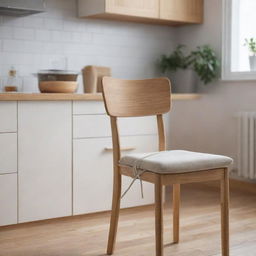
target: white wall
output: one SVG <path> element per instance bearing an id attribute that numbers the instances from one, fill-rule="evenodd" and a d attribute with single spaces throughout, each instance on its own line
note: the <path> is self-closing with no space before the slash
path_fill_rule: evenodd
<path id="1" fill-rule="evenodd" d="M 184 148 L 194 150 L 228 155 L 237 159 L 237 120 L 234 116 L 237 111 L 256 111 L 256 82 L 227 82 L 219 81 L 209 85 L 206 88 L 202 87 L 201 90 L 209 94 L 203 96 L 201 100 L 196 101 L 176 102 L 173 108 L 171 127 L 171 138 L 170 143 L 173 148 Z M 219 57 L 221 56 L 222 11 L 222 0 L 205 0 L 205 21 L 203 25 L 197 26 L 186 26 L 177 30 L 177 40 L 181 43 L 188 45 L 193 48 L 199 45 L 210 44 L 213 48 L 217 50 Z"/>
<path id="2" fill-rule="evenodd" d="M 11 65 L 15 65 L 21 76 L 24 77 L 24 87 L 25 91 L 37 91 L 37 80 L 30 74 L 38 72 L 41 69 L 51 69 L 51 62 L 67 56 L 69 69 L 80 70 L 87 65 L 103 65 L 112 67 L 114 76 L 125 78 L 144 78 L 156 76 L 155 61 L 164 53 L 173 48 L 173 35 L 174 29 L 170 27 L 117 22 L 77 19 L 77 0 L 46 0 L 47 12 L 42 14 L 34 15 L 21 18 L 4 16 L 0 17 L 0 76 L 6 76 Z M 80 85 L 80 92 L 82 88 Z"/>

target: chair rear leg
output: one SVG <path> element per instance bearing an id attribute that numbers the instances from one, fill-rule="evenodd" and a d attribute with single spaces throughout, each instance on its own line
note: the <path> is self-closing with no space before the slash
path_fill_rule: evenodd
<path id="1" fill-rule="evenodd" d="M 221 230 L 222 248 L 222 256 L 229 256 L 229 179 L 228 168 L 224 169 L 224 177 L 221 181 Z"/>
<path id="2" fill-rule="evenodd" d="M 163 256 L 163 188 L 161 180 L 161 176 L 158 176 L 155 185 L 155 231 L 156 251 L 156 256 Z"/>
<path id="3" fill-rule="evenodd" d="M 179 241 L 179 235 L 180 217 L 180 184 L 173 184 L 173 241 L 174 243 L 178 243 Z"/>
<path id="4" fill-rule="evenodd" d="M 114 178 L 113 192 L 112 203 L 112 207 L 111 216 L 109 233 L 108 240 L 107 255 L 111 255 L 113 254 L 116 241 L 116 236 L 118 224 L 120 208 L 121 192 L 121 175 L 119 174 L 117 174 Z"/>

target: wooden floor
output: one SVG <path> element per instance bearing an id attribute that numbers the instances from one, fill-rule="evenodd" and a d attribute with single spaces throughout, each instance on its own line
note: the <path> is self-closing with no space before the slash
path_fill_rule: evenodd
<path id="1" fill-rule="evenodd" d="M 86 216 L 58 220 L 54 220 L 17 226 L 0 228 L 0 256 L 101 256 L 105 255 L 108 230 L 109 217 L 109 213 L 103 213 Z M 179 244 L 171 245 L 172 233 L 171 208 L 167 207 L 165 214 L 165 256 L 215 256 L 220 255 L 220 241 L 219 194 L 215 188 L 210 188 L 187 185 L 182 187 L 181 233 L 181 240 Z M 116 251 L 115 256 L 154 256 L 154 218 L 152 205 L 142 208 L 122 210 L 121 215 L 118 236 Z M 251 194 L 247 192 L 235 191 L 231 191 L 231 210 L 230 214 L 231 240 L 231 256 L 256 256 L 256 194 Z"/>

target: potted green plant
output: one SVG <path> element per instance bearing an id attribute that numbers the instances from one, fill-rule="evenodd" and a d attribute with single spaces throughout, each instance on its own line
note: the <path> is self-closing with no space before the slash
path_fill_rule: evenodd
<path id="1" fill-rule="evenodd" d="M 184 54 L 185 46 L 179 45 L 169 56 L 163 55 L 160 60 L 159 64 L 162 71 L 164 72 L 171 71 L 171 80 L 174 87 L 174 92 L 182 93 L 186 92 L 187 93 L 195 92 L 198 81 L 198 77 L 205 85 L 217 79 L 219 75 L 219 71 L 220 63 L 213 49 L 209 45 L 201 46 L 197 47 L 195 51 L 193 51 L 189 54 Z"/>
<path id="2" fill-rule="evenodd" d="M 184 52 L 185 46 L 183 45 L 178 45 L 174 51 L 168 56 L 169 55 L 162 55 L 162 56 L 159 63 L 161 69 L 163 73 L 164 72 L 168 71 L 175 72 L 179 69 L 183 69 L 183 70 L 187 69 L 189 65 L 189 61 L 188 56 L 185 56 Z"/>
<path id="3" fill-rule="evenodd" d="M 250 70 L 252 71 L 256 71 L 256 38 L 252 38 L 248 39 L 246 37 L 245 42 L 245 44 L 244 45 L 248 47 L 249 52 L 249 56 Z"/>
<path id="4" fill-rule="evenodd" d="M 190 64 L 190 56 L 184 52 L 186 51 L 186 45 L 178 45 L 174 51 L 169 55 L 162 55 L 162 56 L 158 64 L 162 72 L 163 73 L 169 77 L 172 83 L 172 91 L 175 93 L 191 93 L 195 91 L 196 85 L 196 77 L 195 72 L 191 69 Z"/>
<path id="5" fill-rule="evenodd" d="M 196 50 L 191 52 L 190 57 L 190 65 L 192 65 L 193 69 L 197 74 L 200 79 L 205 85 L 212 82 L 213 81 L 218 78 L 219 74 L 219 71 L 220 63 L 214 51 L 210 46 L 206 45 L 204 46 L 198 46 Z"/>

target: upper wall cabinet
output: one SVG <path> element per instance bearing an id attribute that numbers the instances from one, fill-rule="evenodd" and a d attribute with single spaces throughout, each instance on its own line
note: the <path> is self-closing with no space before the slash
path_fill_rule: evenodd
<path id="1" fill-rule="evenodd" d="M 106 11 L 109 13 L 124 15 L 133 16 L 143 17 L 152 18 L 158 18 L 159 12 L 159 0 L 106 0 Z"/>
<path id="2" fill-rule="evenodd" d="M 160 0 L 160 19 L 168 20 L 173 21 L 189 23 L 202 23 L 203 19 L 203 0 Z"/>
<path id="3" fill-rule="evenodd" d="M 91 18 L 110 19 L 130 21 L 141 22 L 147 22 L 159 24 L 178 25 L 189 23 L 202 23 L 203 17 L 203 0 L 78 0 L 79 6 L 79 17 L 86 18 Z"/>

